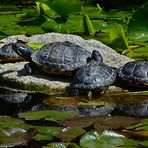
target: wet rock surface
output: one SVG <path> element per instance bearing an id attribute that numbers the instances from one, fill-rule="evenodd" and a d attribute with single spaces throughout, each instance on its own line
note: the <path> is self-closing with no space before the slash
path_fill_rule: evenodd
<path id="1" fill-rule="evenodd" d="M 8 85 L 11 87 L 16 87 L 14 88 L 42 91 L 50 93 L 53 92 L 57 93 L 58 92 L 64 92 L 65 90 L 69 85 L 72 79 L 67 77 L 63 77 L 51 75 L 45 75 L 39 72 L 37 72 L 31 76 L 24 76 L 20 75 L 20 70 L 22 70 L 26 62 L 18 62 L 14 63 L 10 63 L 0 64 L 0 81 L 1 85 Z M 7 43 L 15 42 L 18 40 L 22 40 L 26 42 L 37 43 L 45 43 L 71 41 L 69 42 L 75 43 L 83 47 L 87 50 L 91 52 L 95 50 L 99 51 L 103 58 L 104 62 L 110 66 L 117 67 L 117 68 L 130 61 L 132 61 L 132 59 L 126 57 L 115 52 L 114 50 L 100 42 L 92 39 L 90 40 L 84 40 L 84 39 L 80 37 L 75 35 L 71 35 L 55 33 L 46 33 L 48 34 L 35 35 L 31 37 L 27 37 L 22 35 L 15 36 L 11 36 L 5 39 L 1 40 L 1 41 L 5 43 L 0 45 L 1 46 Z M 108 89 L 117 91 L 121 89 L 118 88 L 113 86 Z"/>

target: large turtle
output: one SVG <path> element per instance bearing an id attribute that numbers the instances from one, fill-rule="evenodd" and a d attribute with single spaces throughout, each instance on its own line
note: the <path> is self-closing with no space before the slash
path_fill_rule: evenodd
<path id="1" fill-rule="evenodd" d="M 13 43 L 9 43 L 4 45 L 0 48 L 0 61 L 5 62 L 11 62 L 24 61 L 25 59 L 17 54 L 12 48 Z M 18 46 L 21 44 L 17 43 L 15 43 L 19 45 Z"/>
<path id="2" fill-rule="evenodd" d="M 75 74 L 76 70 L 80 68 L 87 63 L 87 60 L 91 57 L 91 53 L 86 50 L 80 46 L 73 43 L 66 41 L 68 42 L 57 42 L 49 43 L 43 46 L 39 51 L 35 52 L 28 50 L 28 49 L 27 45 L 24 49 L 24 45 L 19 45 L 15 43 L 13 44 L 13 48 L 15 52 L 16 52 L 23 57 L 29 60 L 31 62 L 24 66 L 28 74 L 32 74 L 33 73 L 33 69 L 37 69 L 46 73 L 59 75 L 61 74 L 68 75 L 70 76 Z"/>
<path id="3" fill-rule="evenodd" d="M 122 66 L 117 70 L 118 76 L 122 81 L 125 85 L 126 84 L 137 87 L 138 88 L 148 88 L 148 61 L 132 61 L 127 63 Z"/>
<path id="4" fill-rule="evenodd" d="M 109 85 L 111 85 L 116 79 L 116 72 L 114 69 L 107 65 L 103 63 L 103 59 L 102 59 L 101 55 L 95 52 L 92 53 L 92 57 L 90 60 L 87 65 L 83 66 L 80 70 L 78 70 L 70 86 L 70 91 L 72 94 L 73 95 L 78 95 L 81 91 L 82 89 L 82 92 L 88 92 L 88 95 L 90 99 L 93 91 L 101 92 L 102 93 L 106 91 Z"/>

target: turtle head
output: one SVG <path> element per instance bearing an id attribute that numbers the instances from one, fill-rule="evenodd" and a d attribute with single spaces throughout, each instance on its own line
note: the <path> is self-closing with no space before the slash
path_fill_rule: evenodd
<path id="1" fill-rule="evenodd" d="M 93 50 L 91 59 L 95 61 L 102 62 L 103 62 L 103 59 L 100 53 L 98 52 L 100 51 Z"/>
<path id="2" fill-rule="evenodd" d="M 30 62 L 31 58 L 31 54 L 33 53 L 33 49 L 32 48 L 21 43 L 13 43 L 12 48 L 16 53 L 27 60 L 29 60 Z"/>

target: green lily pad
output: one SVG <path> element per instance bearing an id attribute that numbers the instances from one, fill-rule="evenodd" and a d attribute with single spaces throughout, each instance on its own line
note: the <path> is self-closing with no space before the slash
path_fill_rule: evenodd
<path id="1" fill-rule="evenodd" d="M 139 145 L 146 147 L 148 147 L 148 141 L 144 141 L 139 143 L 141 144 Z"/>
<path id="2" fill-rule="evenodd" d="M 45 46 L 45 43 L 33 43 L 29 42 L 25 44 L 28 46 L 29 46 L 35 50 L 39 50 L 44 44 Z"/>
<path id="3" fill-rule="evenodd" d="M 127 129 L 141 130 L 148 131 L 148 119 L 143 119 L 139 124 L 127 127 Z"/>
<path id="4" fill-rule="evenodd" d="M 81 7 L 81 1 L 79 0 L 70 0 L 72 1 L 66 0 L 55 0 L 57 1 L 53 0 L 51 0 L 46 3 L 55 11 L 59 14 L 63 16 L 66 15 L 76 12 L 80 11 Z"/>
<path id="5" fill-rule="evenodd" d="M 0 131 L 3 131 L 4 129 L 13 128 L 22 128 L 26 130 L 30 129 L 29 128 L 29 126 L 22 121 L 22 120 L 14 118 L 7 116 L 0 116 Z"/>
<path id="6" fill-rule="evenodd" d="M 127 51 L 125 55 L 136 60 L 148 60 L 148 47 L 138 47 L 140 48 L 135 48 L 137 49 Z"/>
<path id="7" fill-rule="evenodd" d="M 111 130 L 116 129 L 116 130 L 119 129 L 117 130 L 125 129 L 123 128 L 130 126 L 128 125 L 133 125 L 138 123 L 141 121 L 138 119 L 133 117 L 119 116 L 115 116 L 113 117 L 106 119 L 108 120 L 97 122 L 94 126 L 97 132 L 98 130 L 98 132 L 106 129 L 113 129 Z"/>
<path id="8" fill-rule="evenodd" d="M 33 140 L 39 141 L 46 140 L 50 140 L 50 142 L 53 138 L 53 136 L 44 134 L 37 134 L 31 138 L 35 139 Z"/>
<path id="9" fill-rule="evenodd" d="M 106 131 L 99 135 L 96 131 L 90 132 L 89 132 L 82 136 L 80 140 L 80 146 L 82 146 L 88 148 L 92 147 L 97 148 L 97 147 L 102 148 L 110 147 L 111 148 L 126 147 L 126 148 L 129 147 L 136 147 L 138 146 L 138 142 L 134 140 L 126 138 L 125 137 L 114 132 Z"/>
<path id="10" fill-rule="evenodd" d="M 124 29 L 123 29 L 122 25 L 118 24 L 119 25 L 115 25 L 114 27 L 109 30 L 109 36 L 110 44 L 108 44 L 118 52 L 122 53 L 124 49 L 127 49 L 128 47 L 128 43 L 127 39 L 125 35 Z"/>
<path id="11" fill-rule="evenodd" d="M 47 146 L 43 146 L 42 148 L 67 148 L 68 144 L 68 143 L 61 142 L 57 143 L 59 142 L 55 142 L 53 143 L 47 144 Z"/>
<path id="12" fill-rule="evenodd" d="M 41 134 L 55 136 L 57 135 L 61 132 L 62 128 L 63 127 L 51 126 L 33 126 L 31 127 L 35 129 Z"/>
<path id="13" fill-rule="evenodd" d="M 56 121 L 65 120 L 77 115 L 78 115 L 78 112 L 70 111 L 65 111 L 61 112 L 61 111 L 48 110 L 44 110 L 42 111 L 38 111 L 28 112 L 20 113 L 19 116 L 21 118 L 25 118 L 25 120 L 37 120 L 44 119 L 50 121 L 48 120 L 52 121 Z"/>
<path id="14" fill-rule="evenodd" d="M 61 28 L 60 24 L 59 24 L 55 21 L 54 20 L 49 18 L 48 20 L 44 22 L 41 26 L 41 28 L 47 32 L 58 32 Z"/>
<path id="15" fill-rule="evenodd" d="M 0 147 L 11 147 L 25 145 L 31 138 L 32 137 L 30 133 L 24 132 L 20 132 L 21 130 L 23 131 L 23 129 L 19 129 L 15 128 L 16 129 L 11 128 L 11 129 L 6 130 L 0 133 Z"/>
<path id="16" fill-rule="evenodd" d="M 134 43 L 139 42 L 148 42 L 148 27 L 147 29 L 148 19 L 146 18 L 148 15 L 148 3 L 145 3 L 145 4 L 141 6 L 141 7 L 136 10 L 132 17 L 132 18 L 129 23 L 128 28 L 128 33 L 130 40 L 132 40 Z"/>
<path id="17" fill-rule="evenodd" d="M 79 136 L 80 136 L 85 133 L 87 132 L 83 129 L 78 127 L 66 127 L 68 128 L 64 128 L 61 133 L 57 136 L 59 139 L 65 142 L 69 142 L 75 139 Z"/>

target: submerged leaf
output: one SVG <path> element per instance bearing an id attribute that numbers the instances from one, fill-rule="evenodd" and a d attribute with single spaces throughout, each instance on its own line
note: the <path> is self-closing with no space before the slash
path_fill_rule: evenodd
<path id="1" fill-rule="evenodd" d="M 148 23 L 148 19 L 145 17 L 148 16 L 148 3 L 145 3 L 145 4 L 141 6 L 141 7 L 136 10 L 132 17 L 132 18 L 129 23 L 128 29 L 128 33 L 130 40 L 132 40 L 134 43 L 139 42 L 148 42 L 148 29 L 147 27 Z"/>

